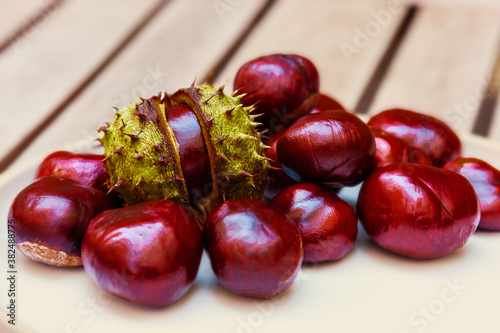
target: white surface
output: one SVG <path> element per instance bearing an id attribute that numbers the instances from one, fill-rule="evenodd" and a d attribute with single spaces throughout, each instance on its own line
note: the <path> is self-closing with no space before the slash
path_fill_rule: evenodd
<path id="1" fill-rule="evenodd" d="M 465 247 L 444 258 L 430 261 L 415 261 L 391 254 L 379 248 L 361 230 L 355 248 L 348 256 L 337 262 L 303 267 L 298 279 L 288 291 L 268 301 L 258 301 L 229 293 L 218 285 L 205 256 L 195 284 L 180 301 L 169 307 L 161 309 L 144 308 L 104 294 L 82 268 L 76 269 L 57 268 L 33 262 L 21 255 L 17 254 L 17 323 L 26 326 L 29 330 L 21 330 L 18 325 L 14 331 L 3 313 L 0 325 L 0 332 L 89 332 L 93 333 L 108 332 L 218 332 L 256 333 L 265 332 L 381 332 L 385 333 L 448 332 L 499 332 L 498 314 L 500 294 L 500 233 L 479 231 L 475 233 Z M 42 154 L 22 170 L 10 171 L 0 176 L 0 214 L 2 218 L 0 238 L 1 271 L 6 275 L 6 218 L 9 205 L 17 193 L 30 182 L 37 165 L 46 154 Z M 500 169 L 500 148 L 483 139 L 463 135 L 464 156 L 480 157 Z M 1 306 L 4 313 L 7 302 L 7 281 L 5 277 L 0 279 Z M 356 188 L 340 193 L 352 203 L 355 199 Z"/>

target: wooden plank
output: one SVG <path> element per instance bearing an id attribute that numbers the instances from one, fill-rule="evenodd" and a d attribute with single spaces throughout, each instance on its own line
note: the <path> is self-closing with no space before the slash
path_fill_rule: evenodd
<path id="1" fill-rule="evenodd" d="M 21 48 L 11 47 L 0 56 L 0 84 L 3 90 L 0 99 L 0 116 L 4 120 L 16 113 L 16 121 L 4 122 L 2 126 L 2 149 L 0 153 L 0 165 L 33 130 L 56 110 L 63 100 L 82 85 L 89 77 L 130 33 L 134 28 L 159 2 L 155 0 L 142 1 L 138 0 L 111 0 L 103 2 L 98 0 L 73 0 L 62 7 L 58 15 L 52 18 L 30 38 L 29 42 Z"/>
<path id="2" fill-rule="evenodd" d="M 241 65 L 250 60 L 259 56 L 274 53 L 296 53 L 310 58 L 318 69 L 320 76 L 320 90 L 338 99 L 346 108 L 353 109 L 370 77 L 398 28 L 405 13 L 406 8 L 402 6 L 395 8 L 390 7 L 384 2 L 360 2 L 350 3 L 337 1 L 317 0 L 312 1 L 289 0 L 277 2 L 252 33 L 244 44 L 235 54 L 224 70 L 218 77 L 218 82 L 231 87 L 234 76 Z"/>
<path id="3" fill-rule="evenodd" d="M 425 7 L 420 9 L 384 80 L 368 113 L 373 114 L 392 107 L 402 107 L 433 115 L 443 120 L 456 130 L 471 132 L 485 91 L 494 68 L 500 36 L 500 11 L 469 10 L 457 9 L 453 7 Z"/>
<path id="4" fill-rule="evenodd" d="M 52 11 L 48 8 L 53 2 L 52 0 L 48 1 L 30 0 L 17 1 L 5 0 L 0 0 L 0 50 L 4 49 L 9 44 L 11 39 L 15 38 L 15 34 L 19 32 L 29 25 L 32 20 L 39 15 L 44 15 L 43 21 L 49 18 Z"/>
<path id="5" fill-rule="evenodd" d="M 139 96 L 150 96 L 162 90 L 172 92 L 180 88 L 189 86 L 195 78 L 201 78 L 207 76 L 214 65 L 226 51 L 267 4 L 266 0 L 249 0 L 240 2 L 229 11 L 217 11 L 211 1 L 199 0 L 184 1 L 178 0 L 168 5 L 144 30 L 141 34 L 64 112 L 34 141 L 10 168 L 15 168 L 21 163 L 43 152 L 42 155 L 57 149 L 67 149 L 78 152 L 88 150 L 95 142 L 97 135 L 96 129 L 113 118 L 114 111 L 111 106 L 121 107 L 137 100 Z"/>
<path id="6" fill-rule="evenodd" d="M 500 10 L 500 1 L 496 0 L 404 0 L 405 2 L 412 3 L 419 5 L 423 7 L 430 5 L 431 6 L 442 6 L 453 7 L 457 9 L 465 10 L 473 8 L 480 9 L 496 10 Z"/>

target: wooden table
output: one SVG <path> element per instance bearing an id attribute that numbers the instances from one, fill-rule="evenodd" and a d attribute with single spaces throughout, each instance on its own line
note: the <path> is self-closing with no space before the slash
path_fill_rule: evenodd
<path id="1" fill-rule="evenodd" d="M 97 128 L 113 118 L 114 109 L 163 90 L 170 92 L 206 80 L 230 90 L 235 72 L 245 62 L 258 56 L 273 53 L 297 53 L 308 57 L 315 63 L 320 73 L 321 91 L 335 97 L 352 112 L 370 115 L 391 107 L 402 107 L 433 115 L 446 122 L 462 135 L 474 134 L 484 137 L 487 144 L 500 146 L 500 0 L 417 1 L 263 0 L 46 0 L 0 1 L 0 171 L 5 176 L 38 162 L 50 152 L 61 149 L 82 153 L 96 147 Z"/>
<path id="2" fill-rule="evenodd" d="M 475 133 L 500 143 L 500 103 L 496 103 L 500 84 L 500 2 L 496 0 L 424 1 L 415 6 L 403 1 L 363 1 L 291 0 L 275 1 L 213 0 L 164 1 L 72 0 L 25 0 L 16 2 L 0 0 L 0 98 L 1 132 L 0 171 L 15 168 L 29 160 L 58 149 L 82 151 L 95 144 L 96 129 L 112 118 L 113 106 L 123 106 L 164 89 L 170 93 L 195 81 L 199 83 L 209 78 L 214 84 L 226 84 L 228 91 L 237 68 L 254 57 L 275 52 L 293 52 L 310 57 L 319 69 L 322 91 L 336 97 L 353 112 L 372 114 L 394 106 L 409 108 L 436 116 L 462 133 Z"/>

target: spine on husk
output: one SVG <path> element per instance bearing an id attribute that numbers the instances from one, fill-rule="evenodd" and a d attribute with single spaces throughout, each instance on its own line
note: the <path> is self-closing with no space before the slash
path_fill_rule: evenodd
<path id="1" fill-rule="evenodd" d="M 178 90 L 172 94 L 161 94 L 117 110 L 114 120 L 100 129 L 105 133 L 100 140 L 104 147 L 104 154 L 110 175 L 110 190 L 119 192 L 127 204 L 162 198 L 175 201 L 190 207 L 196 214 L 200 222 L 217 205 L 226 200 L 244 198 L 261 199 L 267 179 L 268 160 L 264 154 L 265 145 L 261 141 L 260 136 L 256 128 L 259 124 L 255 119 L 257 115 L 252 114 L 252 108 L 242 106 L 240 102 L 242 96 L 230 96 L 225 94 L 222 87 L 217 90 L 208 84 Z M 165 111 L 171 105 L 188 104 L 198 119 L 211 163 L 212 184 L 207 184 L 204 198 L 190 198 L 180 163 L 179 145 L 168 123 Z"/>

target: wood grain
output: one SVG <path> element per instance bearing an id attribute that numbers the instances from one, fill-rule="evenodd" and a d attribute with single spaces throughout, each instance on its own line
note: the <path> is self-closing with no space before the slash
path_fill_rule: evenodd
<path id="1" fill-rule="evenodd" d="M 401 6 L 391 14 L 384 2 L 361 2 L 349 3 L 337 1 L 318 0 L 310 1 L 288 0 L 277 2 L 237 52 L 217 79 L 218 83 L 225 84 L 231 89 L 233 77 L 241 65 L 256 57 L 273 53 L 295 53 L 303 55 L 312 60 L 320 74 L 320 90 L 338 99 L 345 107 L 352 109 L 356 104 L 365 86 L 397 29 L 405 12 L 405 7 Z M 367 28 L 372 37 L 366 35 Z"/>
<path id="2" fill-rule="evenodd" d="M 114 112 L 112 106 L 120 107 L 138 100 L 140 96 L 148 97 L 163 90 L 170 92 L 189 85 L 197 78 L 206 77 L 223 53 L 238 39 L 240 34 L 266 4 L 265 0 L 241 2 L 231 10 L 223 13 L 216 11 L 212 2 L 203 0 L 182 1 L 178 0 L 171 3 L 148 25 L 140 35 L 62 114 L 28 147 L 11 168 L 15 168 L 24 161 L 36 155 L 58 149 L 65 149 L 78 152 L 88 150 L 94 145 L 97 134 L 96 129 L 112 119 Z"/>
<path id="3" fill-rule="evenodd" d="M 456 130 L 470 132 L 474 124 L 481 102 L 494 68 L 500 37 L 500 11 L 462 10 L 452 7 L 426 7 L 420 9 L 387 74 L 370 109 L 371 114 L 393 107 L 407 108 L 436 116 L 446 122 Z"/>
<path id="4" fill-rule="evenodd" d="M 103 2 L 98 0 L 74 0 L 64 5 L 59 12 L 38 29 L 21 48 L 12 47 L 0 55 L 0 86 L 8 88 L 8 93 L 3 93 L 0 98 L 0 116 L 5 119 L 15 114 L 16 120 L 2 125 L 2 149 L 0 153 L 0 164 L 9 156 L 19 143 L 23 140 L 57 109 L 60 103 L 84 82 L 89 76 L 131 31 L 134 26 L 159 1 L 153 0 L 144 1 L 136 0 L 111 0 Z"/>

